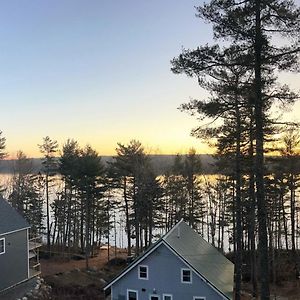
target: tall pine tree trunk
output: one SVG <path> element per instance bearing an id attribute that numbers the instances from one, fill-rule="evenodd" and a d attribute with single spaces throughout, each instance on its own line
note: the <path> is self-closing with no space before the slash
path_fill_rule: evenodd
<path id="1" fill-rule="evenodd" d="M 127 255 L 130 256 L 131 256 L 131 231 L 129 215 L 129 205 L 127 195 L 127 180 L 126 176 L 124 176 L 123 181 L 123 194 L 125 205 L 126 224 L 127 238 L 127 247 L 128 247 L 127 251 Z"/>
<path id="2" fill-rule="evenodd" d="M 264 188 L 264 132 L 263 119 L 264 119 L 263 108 L 262 87 L 263 89 L 261 69 L 262 71 L 262 45 L 263 41 L 261 23 L 261 0 L 255 0 L 255 67 L 255 115 L 256 135 L 255 133 L 256 141 L 256 162 L 255 166 L 256 176 L 256 189 L 258 213 L 259 235 L 259 241 L 260 279 L 261 285 L 260 289 L 261 293 L 261 300 L 270 300 L 269 279 L 269 269 L 268 246 L 267 223 L 267 218 L 265 197 Z"/>
<path id="3" fill-rule="evenodd" d="M 86 243 L 85 252 L 86 270 L 90 269 L 89 268 L 90 247 L 90 224 L 91 204 L 90 193 L 87 193 L 86 202 L 86 215 L 85 234 L 85 241 Z M 109 245 L 108 246 L 109 248 Z"/>
<path id="4" fill-rule="evenodd" d="M 294 266 L 295 273 L 295 277 L 297 280 L 299 275 L 298 264 L 298 258 L 296 248 L 296 208 L 295 189 L 295 179 L 293 174 L 291 174 L 290 177 L 290 202 L 291 212 L 290 210 L 291 218 L 291 237 L 292 247 L 292 251 Z"/>
<path id="5" fill-rule="evenodd" d="M 47 227 L 47 247 L 48 255 L 50 255 L 50 250 L 51 245 L 50 236 L 50 219 L 49 202 L 49 178 L 48 173 L 47 171 L 46 178 L 46 209 Z"/>
<path id="6" fill-rule="evenodd" d="M 235 241 L 236 245 L 235 260 L 235 300 L 241 300 L 241 286 L 242 274 L 241 270 L 242 264 L 242 234 L 243 236 L 242 227 L 242 220 L 241 216 L 242 212 L 241 195 L 241 119 L 237 95 L 235 95 L 235 103 L 236 125 L 236 146 L 235 169 L 235 180 L 236 184 L 235 211 L 236 230 Z M 236 87 L 239 85 L 236 83 Z"/>
<path id="7" fill-rule="evenodd" d="M 258 293 L 257 284 L 257 270 L 256 247 L 255 236 L 256 214 L 256 206 L 255 187 L 254 164 L 255 166 L 254 155 L 254 133 L 253 120 L 254 122 L 253 110 L 254 109 L 250 108 L 250 141 L 249 154 L 250 164 L 249 187 L 249 200 L 251 201 L 250 206 L 250 211 L 249 234 L 250 243 L 251 259 L 251 273 L 252 291 L 252 295 L 254 298 L 257 297 L 257 291 Z"/>

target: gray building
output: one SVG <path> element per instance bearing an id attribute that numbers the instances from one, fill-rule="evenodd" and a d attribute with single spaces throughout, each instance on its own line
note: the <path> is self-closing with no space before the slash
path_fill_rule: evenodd
<path id="1" fill-rule="evenodd" d="M 40 267 L 38 259 L 37 250 L 41 245 L 36 239 L 30 239 L 29 234 L 30 226 L 23 217 L 0 196 L 0 293 L 5 290 L 6 290 L 39 274 L 40 274 Z"/>
<path id="2" fill-rule="evenodd" d="M 130 265 L 118 276 L 103 288 L 107 296 L 110 292 L 112 300 L 224 300 L 233 298 L 233 277 L 234 265 L 223 255 L 186 224 L 184 221 L 180 221 L 163 237 Z"/>

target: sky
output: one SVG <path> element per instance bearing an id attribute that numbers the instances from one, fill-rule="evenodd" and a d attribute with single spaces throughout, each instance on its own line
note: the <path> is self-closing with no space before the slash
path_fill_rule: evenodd
<path id="1" fill-rule="evenodd" d="M 116 0 L 112 1 L 96 0 L 51 0 L 46 1 L 34 0 L 2 0 L 0 4 L 0 108 L 1 129 L 7 140 L 6 144 L 9 157 L 15 157 L 17 151 L 21 150 L 31 157 L 40 157 L 38 145 L 42 143 L 42 137 L 49 136 L 61 145 L 69 138 L 77 140 L 82 146 L 89 144 L 98 151 L 100 155 L 114 155 L 117 143 L 127 144 L 132 138 L 141 141 L 148 152 L 159 154 L 186 153 L 190 147 L 194 147 L 198 153 L 212 153 L 211 149 L 203 142 L 190 136 L 190 130 L 199 124 L 196 119 L 178 110 L 179 105 L 186 102 L 191 98 L 203 99 L 207 94 L 198 87 L 196 80 L 180 75 L 174 75 L 170 70 L 170 60 L 179 55 L 183 47 L 192 48 L 212 42 L 212 33 L 211 26 L 196 18 L 194 6 L 200 1 L 172 0 Z M 287 82 L 296 87 L 299 76 L 289 75 L 284 78 Z M 300 111 L 299 104 L 290 113 L 290 118 L 295 120 Z"/>

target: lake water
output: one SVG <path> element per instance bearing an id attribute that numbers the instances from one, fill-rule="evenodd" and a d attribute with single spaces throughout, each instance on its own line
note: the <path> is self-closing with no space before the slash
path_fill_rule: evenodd
<path id="1" fill-rule="evenodd" d="M 111 245 L 116 245 L 121 248 L 126 247 L 127 243 L 127 236 L 125 230 L 125 216 L 123 212 L 119 211 L 111 219 L 115 225 L 116 230 L 112 229 L 110 235 L 109 239 Z M 3 189 L 5 188 L 3 195 L 6 199 L 11 192 L 12 174 L 7 173 L 5 174 L 0 174 L 0 183 Z M 61 191 L 62 187 L 57 179 L 57 184 L 51 189 L 50 196 L 50 204 L 55 198 L 57 193 Z M 220 175 L 205 175 L 206 178 L 202 177 L 202 183 L 206 182 L 215 183 L 217 179 Z M 225 229 L 225 247 L 224 245 L 225 250 L 229 250 L 229 238 L 228 233 Z M 120 201 L 122 200 L 122 194 L 119 192 L 115 192 L 113 196 L 116 199 Z M 157 230 L 154 234 L 163 235 L 165 232 L 161 230 Z M 299 250 L 300 243 L 300 239 L 299 235 L 297 239 L 298 248 Z M 300 187 L 295 195 L 298 196 L 300 191 Z M 46 206 L 44 203 L 44 212 L 46 215 Z M 103 238 L 103 243 L 107 242 L 107 238 Z M 298 211 L 298 217 L 300 217 L 300 213 Z M 206 200 L 209 197 L 206 195 Z M 217 238 L 217 231 L 216 233 L 216 240 Z M 44 221 L 46 223 L 46 217 Z M 132 244 L 134 245 L 134 239 Z"/>

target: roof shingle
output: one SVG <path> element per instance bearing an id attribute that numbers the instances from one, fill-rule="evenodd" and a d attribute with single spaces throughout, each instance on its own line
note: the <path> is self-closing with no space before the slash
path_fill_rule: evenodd
<path id="1" fill-rule="evenodd" d="M 230 261 L 214 247 L 206 241 L 183 221 L 180 221 L 163 238 L 164 241 L 190 265 L 203 277 L 231 300 L 233 297 L 233 284 L 234 264 Z"/>
<path id="2" fill-rule="evenodd" d="M 31 227 L 30 226 L 26 220 L 18 213 L 16 209 L 14 209 L 6 200 L 5 201 L 1 195 L 0 197 L 0 235 L 3 234 L 13 231 L 23 229 Z"/>

